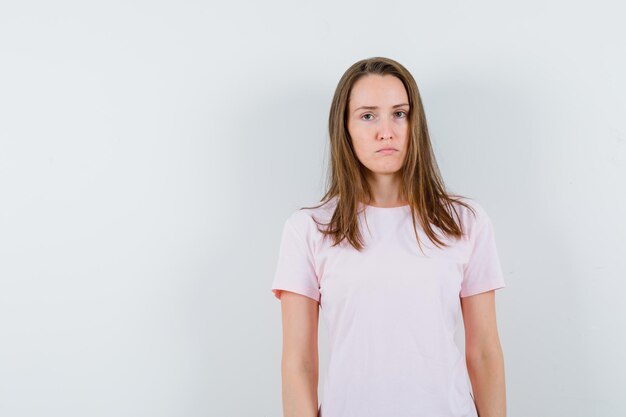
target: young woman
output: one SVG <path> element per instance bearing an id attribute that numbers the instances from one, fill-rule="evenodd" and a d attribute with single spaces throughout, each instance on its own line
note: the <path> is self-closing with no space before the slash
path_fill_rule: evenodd
<path id="1" fill-rule="evenodd" d="M 394 60 L 377 57 L 356 62 L 342 76 L 333 98 L 329 120 L 331 159 L 329 186 L 319 206 L 302 208 L 290 214 L 284 225 L 272 290 L 281 303 L 283 334 L 282 367 L 283 413 L 287 417 L 504 417 L 506 412 L 503 355 L 499 340 L 495 312 L 495 290 L 505 286 L 497 252 L 493 226 L 486 212 L 478 202 L 446 192 L 433 154 L 421 99 L 415 80 L 405 68 Z M 321 307 L 329 332 L 330 354 L 322 398 L 318 409 L 318 314 Z M 453 339 L 461 314 L 465 329 L 465 353 L 464 358 Z"/>

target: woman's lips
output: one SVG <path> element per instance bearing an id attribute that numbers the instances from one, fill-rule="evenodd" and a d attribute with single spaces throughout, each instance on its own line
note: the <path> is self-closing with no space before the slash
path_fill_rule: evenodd
<path id="1" fill-rule="evenodd" d="M 394 149 L 386 148 L 388 149 L 382 149 L 376 152 L 378 153 L 386 155 L 392 154 L 393 153 L 398 151 Z"/>

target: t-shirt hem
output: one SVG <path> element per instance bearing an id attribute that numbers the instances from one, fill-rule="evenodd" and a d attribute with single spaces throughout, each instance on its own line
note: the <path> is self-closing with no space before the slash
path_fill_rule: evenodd
<path id="1" fill-rule="evenodd" d="M 479 294 L 493 290 L 496 290 L 501 289 L 506 287 L 506 285 L 504 284 L 500 284 L 500 285 L 479 289 L 463 292 L 460 293 L 460 298 L 465 298 L 470 296 Z"/>
<path id="2" fill-rule="evenodd" d="M 271 290 L 276 298 L 280 300 L 282 291 L 288 291 L 303 295 L 312 299 L 318 302 L 320 301 L 320 295 L 304 289 L 292 287 L 275 287 L 271 289 Z"/>

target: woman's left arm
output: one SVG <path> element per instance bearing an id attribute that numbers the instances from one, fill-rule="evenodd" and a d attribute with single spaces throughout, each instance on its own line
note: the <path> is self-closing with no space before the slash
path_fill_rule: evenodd
<path id="1" fill-rule="evenodd" d="M 461 302 L 465 331 L 465 340 L 466 362 L 474 396 L 474 400 L 479 417 L 506 417 L 506 397 L 504 359 L 497 328 L 495 305 L 495 289 L 483 293 L 461 298 Z"/>

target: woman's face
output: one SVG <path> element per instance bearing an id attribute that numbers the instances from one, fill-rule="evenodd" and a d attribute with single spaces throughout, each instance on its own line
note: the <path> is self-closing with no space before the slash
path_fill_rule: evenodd
<path id="1" fill-rule="evenodd" d="M 401 169 L 408 146 L 409 126 L 409 102 L 407 93 L 402 82 L 394 76 L 388 75 L 367 75 L 358 80 L 353 86 L 349 99 L 347 126 L 357 157 L 366 168 L 373 173 L 383 175 L 396 173 Z"/>

